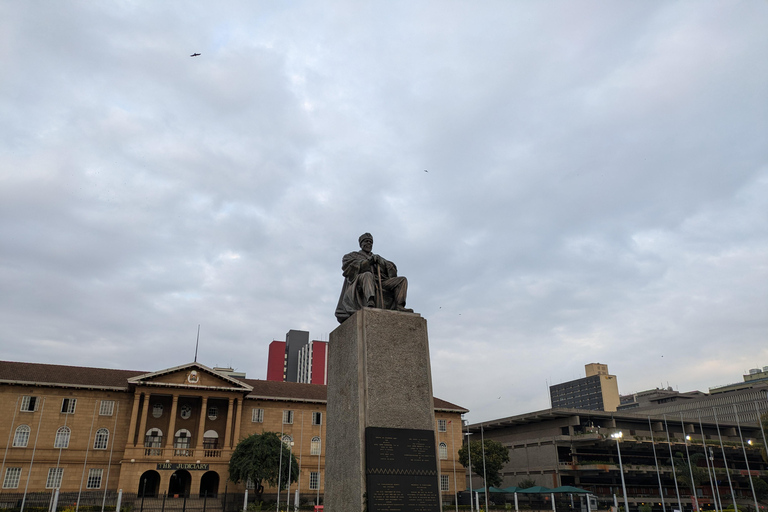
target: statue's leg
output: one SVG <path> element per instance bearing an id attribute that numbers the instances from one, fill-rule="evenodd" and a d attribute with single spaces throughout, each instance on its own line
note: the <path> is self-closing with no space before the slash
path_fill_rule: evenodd
<path id="1" fill-rule="evenodd" d="M 375 298 L 376 292 L 375 279 L 372 273 L 369 272 L 365 272 L 358 275 L 357 279 L 358 285 L 363 297 L 364 301 L 363 305 L 369 307 L 375 307 Z"/>
<path id="2" fill-rule="evenodd" d="M 396 310 L 412 312 L 412 310 L 405 308 L 408 284 L 407 279 L 403 276 L 399 276 L 388 279 L 382 283 L 382 286 L 390 292 L 394 299 L 391 308 Z"/>

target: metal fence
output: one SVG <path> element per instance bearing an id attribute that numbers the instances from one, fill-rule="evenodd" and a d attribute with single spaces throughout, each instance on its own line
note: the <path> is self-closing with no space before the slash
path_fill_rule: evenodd
<path id="1" fill-rule="evenodd" d="M 24 493 L 0 493 L 0 511 L 5 512 L 115 512 L 119 502 L 120 512 L 234 512 L 243 510 L 244 494 L 222 494 L 216 497 L 183 496 L 177 497 L 164 495 L 155 497 L 145 497 L 135 494 L 111 491 L 105 492 L 69 492 L 56 495 L 55 491 L 22 494 Z"/>

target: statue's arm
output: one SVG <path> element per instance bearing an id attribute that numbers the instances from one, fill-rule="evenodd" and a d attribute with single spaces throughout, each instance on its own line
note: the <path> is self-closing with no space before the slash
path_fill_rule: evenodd
<path id="1" fill-rule="evenodd" d="M 349 279 L 353 279 L 360 273 L 370 270 L 370 264 L 365 257 L 356 252 L 352 252 L 344 256 L 342 260 L 342 271 L 345 278 Z"/>

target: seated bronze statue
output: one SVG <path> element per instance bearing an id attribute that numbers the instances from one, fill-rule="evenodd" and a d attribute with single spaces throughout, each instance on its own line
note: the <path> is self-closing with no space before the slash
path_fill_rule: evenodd
<path id="1" fill-rule="evenodd" d="M 397 275 L 397 268 L 395 264 L 371 252 L 373 244 L 373 236 L 369 233 L 365 233 L 359 237 L 360 251 L 356 251 L 346 254 L 342 260 L 342 271 L 345 278 L 335 314 L 340 324 L 357 311 L 365 307 L 370 307 L 400 311 L 412 313 L 414 311 L 405 307 L 407 291 L 407 278 Z"/>

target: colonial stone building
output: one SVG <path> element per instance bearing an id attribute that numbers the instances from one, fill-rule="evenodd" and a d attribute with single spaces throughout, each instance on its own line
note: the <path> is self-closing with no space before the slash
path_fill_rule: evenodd
<path id="1" fill-rule="evenodd" d="M 34 492 L 60 488 L 63 492 L 120 489 L 128 493 L 214 496 L 225 491 L 242 492 L 246 485 L 228 482 L 228 461 L 238 442 L 249 435 L 269 431 L 281 433 L 300 465 L 299 483 L 291 486 L 291 495 L 298 488 L 302 496 L 324 495 L 326 386 L 247 379 L 195 363 L 149 372 L 0 361 L 0 437 L 2 492 Z M 461 415 L 468 410 L 435 397 L 436 439 L 439 457 L 441 490 L 449 503 L 456 490 L 464 490 L 464 469 L 456 460 L 461 441 Z M 265 489 L 265 495 L 274 494 L 276 489 Z"/>

